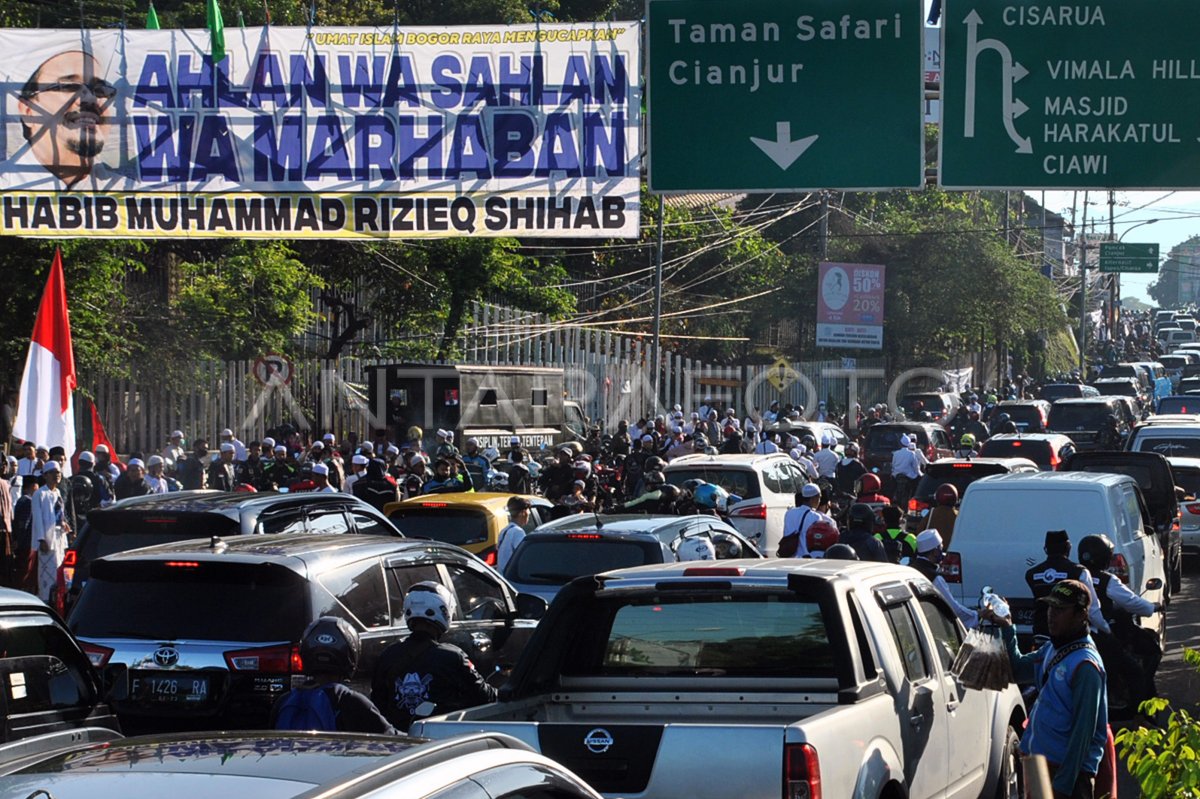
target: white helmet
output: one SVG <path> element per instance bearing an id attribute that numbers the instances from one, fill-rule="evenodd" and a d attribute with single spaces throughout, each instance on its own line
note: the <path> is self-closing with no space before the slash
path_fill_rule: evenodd
<path id="1" fill-rule="evenodd" d="M 715 548 L 711 540 L 705 537 L 691 537 L 683 541 L 678 547 L 676 552 L 678 561 L 682 562 L 693 561 L 716 560 Z"/>
<path id="2" fill-rule="evenodd" d="M 451 623 L 456 614 L 456 600 L 444 585 L 430 581 L 415 583 L 404 597 L 403 610 L 406 624 L 415 618 L 423 619 L 437 625 L 444 632 L 448 631 Z"/>

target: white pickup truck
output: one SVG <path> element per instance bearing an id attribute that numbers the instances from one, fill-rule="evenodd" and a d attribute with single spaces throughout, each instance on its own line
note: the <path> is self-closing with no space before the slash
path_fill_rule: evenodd
<path id="1" fill-rule="evenodd" d="M 1001 692 L 964 689 L 950 668 L 964 631 L 930 583 L 910 567 L 842 561 L 770 559 L 652 565 L 578 579 L 562 590 L 539 625 L 497 703 L 426 719 L 412 727 L 412 734 L 441 739 L 476 729 L 509 733 L 568 766 L 606 796 L 654 799 L 923 799 L 927 797 L 1020 797 L 1017 746 L 1026 711 L 1014 685 Z"/>

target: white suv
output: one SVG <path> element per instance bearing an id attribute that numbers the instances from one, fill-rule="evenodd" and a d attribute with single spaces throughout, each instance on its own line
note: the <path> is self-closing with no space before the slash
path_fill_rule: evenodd
<path id="1" fill-rule="evenodd" d="M 669 463 L 664 472 L 667 482 L 680 487 L 689 480 L 698 479 L 720 486 L 741 499 L 730 506 L 729 521 L 766 556 L 775 555 L 783 530 L 784 513 L 795 506 L 795 495 L 808 480 L 801 468 L 785 453 L 772 454 L 690 455 L 677 458 Z"/>
<path id="2" fill-rule="evenodd" d="M 1138 425 L 1131 433 L 1126 450 L 1157 453 L 1169 458 L 1177 457 L 1200 458 L 1200 423 L 1185 421 L 1160 419 L 1156 421 L 1152 416 L 1149 421 Z"/>

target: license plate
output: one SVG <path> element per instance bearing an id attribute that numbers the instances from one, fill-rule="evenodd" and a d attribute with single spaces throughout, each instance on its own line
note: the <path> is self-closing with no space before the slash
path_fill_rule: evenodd
<path id="1" fill-rule="evenodd" d="M 201 704 L 207 702 L 210 696 L 210 683 L 208 677 L 176 674 L 160 675 L 141 673 L 130 677 L 130 694 L 133 699 L 152 703 L 175 704 Z"/>

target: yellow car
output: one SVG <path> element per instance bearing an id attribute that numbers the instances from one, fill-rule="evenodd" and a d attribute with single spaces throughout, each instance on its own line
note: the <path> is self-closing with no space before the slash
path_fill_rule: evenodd
<path id="1" fill-rule="evenodd" d="M 430 539 L 459 546 L 478 556 L 491 566 L 496 564 L 498 535 L 509 522 L 507 503 L 515 494 L 486 492 L 427 494 L 387 504 L 383 512 L 404 535 L 411 538 Z M 551 503 L 542 497 L 525 495 L 532 505 L 529 522 L 525 529 L 530 531 L 550 518 Z"/>

